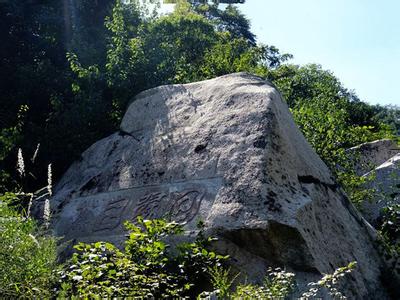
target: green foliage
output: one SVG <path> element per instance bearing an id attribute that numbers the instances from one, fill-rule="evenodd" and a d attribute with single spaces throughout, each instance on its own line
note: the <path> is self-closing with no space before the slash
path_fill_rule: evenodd
<path id="1" fill-rule="evenodd" d="M 0 96 L 0 131 L 17 126 L 15 118 L 19 113 L 21 106 L 29 106 L 29 113 L 24 115 L 24 125 L 18 129 L 18 138 L 13 141 L 13 149 L 16 149 L 22 145 L 29 152 L 34 150 L 38 142 L 46 140 L 47 126 L 54 109 L 58 104 L 63 102 L 68 93 L 65 87 L 69 86 L 68 79 L 69 70 L 65 58 L 63 6 L 53 1 L 30 2 L 26 1 L 3 1 L 0 6 L 0 28 L 3 33 L 0 54 L 2 58 L 2 67 L 0 71 L 0 88 L 2 92 Z M 0 169 L 7 173 L 12 177 L 15 169 L 15 152 L 11 151 L 1 162 Z M 9 181 L 4 190 L 13 190 L 13 181 Z M 43 153 L 43 161 L 47 159 L 49 153 Z"/>
<path id="2" fill-rule="evenodd" d="M 149 58 L 147 64 L 143 69 L 146 69 L 145 73 L 148 77 L 149 82 L 155 86 L 157 82 L 170 83 L 183 83 L 201 79 L 197 74 L 197 70 L 203 61 L 204 52 L 211 48 L 216 41 L 217 36 L 213 26 L 207 19 L 191 11 L 186 11 L 182 10 L 160 18 L 148 26 L 143 46 L 146 54 Z"/>
<path id="3" fill-rule="evenodd" d="M 381 239 L 380 239 L 384 247 L 385 253 L 392 255 L 396 257 L 400 257 L 400 204 L 391 204 L 382 209 L 382 216 L 380 222 L 380 231 L 379 229 Z"/>
<path id="4" fill-rule="evenodd" d="M 165 239 L 182 233 L 182 225 L 173 222 L 169 223 L 163 220 L 145 220 L 139 217 L 136 224 L 126 222 L 125 226 L 129 231 L 129 237 L 125 243 L 125 251 L 120 250 L 110 243 L 99 242 L 91 244 L 78 244 L 75 248 L 77 252 L 59 274 L 60 278 L 60 289 L 59 296 L 64 297 L 78 296 L 83 297 L 151 297 L 157 298 L 168 297 L 181 297 L 187 295 L 196 283 L 202 283 L 198 280 L 202 275 L 205 279 L 205 272 L 209 266 L 218 264 L 225 258 L 203 248 L 208 242 L 200 234 L 196 242 L 178 245 L 178 254 L 171 253 Z"/>
<path id="5" fill-rule="evenodd" d="M 295 121 L 306 138 L 335 175 L 353 202 L 357 204 L 367 200 L 373 195 L 370 190 L 364 188 L 368 178 L 356 176 L 354 167 L 346 151 L 350 147 L 363 143 L 383 138 L 394 138 L 394 132 L 384 123 L 372 117 L 374 113 L 372 107 L 363 103 L 352 93 L 346 90 L 331 72 L 323 70 L 319 65 L 310 65 L 302 67 L 291 65 L 284 65 L 268 72 L 267 77 L 275 83 L 282 93 L 292 111 Z"/>
<path id="6" fill-rule="evenodd" d="M 393 105 L 381 106 L 377 105 L 373 107 L 374 109 L 374 114 L 373 118 L 377 120 L 379 120 L 384 123 L 389 127 L 389 129 L 397 133 L 397 136 L 400 136 L 400 107 L 398 106 Z"/>
<path id="7" fill-rule="evenodd" d="M 218 295 L 218 298 L 224 299 L 230 297 L 232 287 L 236 279 L 240 274 L 235 275 L 237 276 L 231 276 L 231 269 L 216 265 L 216 266 L 209 267 L 208 272 L 208 273 L 210 277 L 211 283 L 215 291 Z M 207 295 L 207 293 L 203 293 L 203 297 Z"/>
<path id="8" fill-rule="evenodd" d="M 208 276 L 207 276 L 209 269 L 215 266 L 219 267 L 229 257 L 220 255 L 208 250 L 211 246 L 212 242 L 216 240 L 215 238 L 204 236 L 204 224 L 200 221 L 198 225 L 199 231 L 196 238 L 193 242 L 184 242 L 177 246 L 179 253 L 177 257 L 180 268 L 186 270 L 187 276 L 187 280 L 190 282 L 196 282 L 207 281 Z"/>
<path id="9" fill-rule="evenodd" d="M 233 38 L 238 39 L 244 39 L 249 45 L 256 46 L 256 39 L 255 35 L 251 32 L 250 27 L 250 22 L 240 11 L 238 7 L 232 5 L 232 1 L 225 9 L 219 9 L 219 4 L 223 2 L 219 1 L 215 1 L 212 3 L 204 2 L 206 3 L 192 1 L 192 5 L 195 11 L 213 21 L 216 26 L 216 29 L 220 32 L 230 32 Z"/>
<path id="10" fill-rule="evenodd" d="M 182 233 L 182 225 L 173 222 L 169 223 L 163 220 L 145 220 L 139 217 L 136 224 L 126 222 L 125 226 L 129 231 L 129 236 L 125 243 L 125 250 L 121 251 L 110 243 L 100 242 L 89 244 L 80 243 L 75 246 L 76 252 L 68 263 L 58 272 L 59 282 L 57 289 L 59 297 L 104 298 L 116 297 L 163 298 L 196 297 L 200 299 L 205 299 L 213 295 L 220 299 L 282 299 L 290 295 L 295 287 L 295 274 L 283 270 L 279 268 L 269 269 L 263 285 L 247 284 L 239 284 L 234 288 L 234 283 L 240 274 L 233 275 L 230 269 L 225 268 L 222 264 L 228 257 L 218 255 L 206 249 L 213 239 L 204 237 L 201 224 L 199 234 L 194 242 L 178 244 L 175 250 L 170 249 L 166 241 L 170 240 L 176 235 Z M 354 268 L 355 262 L 346 267 L 337 269 L 333 274 L 326 275 L 317 283 L 311 283 L 318 287 L 307 292 L 317 293 L 319 288 L 328 288 L 329 292 L 339 295 L 339 291 L 335 287 L 339 279 Z M 213 292 L 204 291 L 209 286 L 213 287 Z"/>
<path id="11" fill-rule="evenodd" d="M 348 299 L 338 290 L 337 286 L 339 282 L 340 278 L 344 277 L 347 274 L 352 272 L 356 267 L 357 263 L 354 261 L 348 264 L 347 266 L 341 267 L 337 269 L 331 274 L 326 274 L 317 282 L 313 282 L 309 283 L 310 289 L 302 294 L 301 298 L 309 299 L 313 299 L 319 296 L 320 289 L 326 289 L 329 295 L 334 299 Z"/>
<path id="12" fill-rule="evenodd" d="M 279 268 L 273 269 L 269 269 L 263 285 L 259 286 L 250 284 L 244 285 L 238 285 L 235 292 L 232 296 L 232 299 L 283 299 L 289 296 L 293 290 L 295 286 L 295 282 L 294 280 L 295 274 L 286 271 Z"/>
<path id="13" fill-rule="evenodd" d="M 17 116 L 17 120 L 16 125 L 9 128 L 5 128 L 1 129 L 0 134 L 0 161 L 4 160 L 11 151 L 15 146 L 20 138 L 21 131 L 24 124 L 24 117 L 28 110 L 29 109 L 27 105 L 22 105 L 19 110 Z"/>
<path id="14" fill-rule="evenodd" d="M 372 196 L 371 192 L 364 187 L 369 178 L 356 175 L 354 166 L 346 151 L 350 147 L 361 143 L 374 140 L 385 137 L 385 135 L 374 134 L 371 127 L 350 125 L 346 122 L 350 117 L 349 112 L 339 106 L 345 106 L 344 100 L 339 100 L 334 102 L 329 98 L 317 98 L 297 105 L 292 109 L 294 118 L 300 129 L 310 143 L 319 155 L 330 168 L 336 176 L 339 182 L 341 183 L 353 202 L 358 204 L 368 199 L 368 195 Z"/>
<path id="15" fill-rule="evenodd" d="M 398 289 L 395 282 L 392 283 L 391 281 L 393 277 L 395 278 L 399 276 L 400 248 L 400 204 L 392 203 L 381 210 L 380 226 L 378 231 L 379 235 L 378 236 L 379 248 L 384 260 L 388 267 L 386 271 L 385 277 L 389 280 L 388 284 L 391 288 L 393 292 L 394 297 L 398 296 Z"/>
<path id="16" fill-rule="evenodd" d="M 38 226 L 36 222 L 30 218 L 32 203 L 36 193 L 27 193 L 22 190 L 23 184 L 16 184 L 15 189 L 19 192 L 5 192 L 0 195 L 0 293 L 2 297 L 11 298 L 21 297 L 30 298 L 40 297 L 45 298 L 49 298 L 51 294 L 50 289 L 53 283 L 53 271 L 56 266 L 56 239 L 46 234 L 47 227 L 50 215 L 49 201 L 46 200 L 43 219 L 45 220 L 44 226 Z M 21 180 L 25 177 L 28 172 L 25 167 L 24 159 L 20 148 L 18 154 L 17 170 Z M 40 193 L 44 196 L 51 195 L 51 187 L 52 183 L 51 170 L 51 166 L 48 166 L 48 185 Z M 36 151 L 31 160 L 32 164 L 35 161 Z"/>
<path id="17" fill-rule="evenodd" d="M 81 243 L 75 246 L 79 254 L 74 254 L 70 262 L 69 268 L 64 271 L 59 271 L 61 285 L 58 292 L 60 297 L 70 297 L 73 295 L 80 295 L 85 298 L 90 297 L 95 298 L 96 296 L 103 297 L 110 295 L 120 295 L 124 293 L 126 289 L 125 285 L 129 284 L 129 276 L 128 271 L 130 266 L 129 261 L 125 261 L 123 254 L 113 245 L 108 243 L 99 242 L 89 245 Z"/>
<path id="18" fill-rule="evenodd" d="M 56 266 L 56 243 L 54 238 L 45 235 L 32 219 L 28 218 L 24 215 L 17 212 L 6 204 L 11 201 L 15 201 L 18 196 L 12 193 L 8 193 L 0 197 L 0 293 L 2 297 L 11 298 L 23 297 L 26 298 L 50 298 L 51 294 L 51 288 L 54 278 L 52 275 L 53 270 Z"/>
<path id="19" fill-rule="evenodd" d="M 388 206 L 384 208 L 383 209 L 382 215 L 383 215 L 381 228 L 381 232 L 391 240 L 394 241 L 400 241 L 400 204 L 394 204 Z"/>
<path id="20" fill-rule="evenodd" d="M 24 118 L 28 110 L 28 106 L 22 104 L 17 115 L 17 120 L 15 125 L 8 128 L 0 128 L 0 193 L 4 193 L 7 189 L 11 181 L 14 186 L 16 184 L 12 180 L 12 175 L 4 169 L 4 161 L 12 152 L 15 148 L 16 144 L 21 140 L 21 133 L 23 128 L 24 122 Z"/>
<path id="21" fill-rule="evenodd" d="M 33 192 L 29 191 L 26 183 L 30 181 L 26 179 L 32 179 L 36 181 L 37 179 L 32 170 L 36 163 L 36 161 L 40 148 L 40 144 L 38 144 L 36 149 L 29 160 L 25 159 L 21 148 L 18 149 L 17 154 L 17 161 L 15 169 L 16 173 L 13 182 L 13 189 L 11 192 L 5 191 L 0 193 L 0 194 L 9 207 L 13 209 L 27 217 L 30 217 L 31 208 L 34 201 L 41 198 L 49 204 L 48 198 L 50 198 L 52 194 L 52 169 L 51 164 L 48 165 L 47 170 L 47 185 L 39 190 Z"/>

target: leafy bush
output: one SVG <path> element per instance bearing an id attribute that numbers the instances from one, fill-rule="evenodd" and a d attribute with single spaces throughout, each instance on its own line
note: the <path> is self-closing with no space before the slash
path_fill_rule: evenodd
<path id="1" fill-rule="evenodd" d="M 390 258 L 395 258 L 395 260 L 400 260 L 400 204 L 393 203 L 382 209 L 382 212 L 380 222 L 381 223 L 379 232 L 380 234 L 380 242 L 383 247 L 383 254 L 390 262 Z M 395 269 L 396 265 L 393 266 Z"/>
<path id="2" fill-rule="evenodd" d="M 163 220 L 145 220 L 139 217 L 136 224 L 126 223 L 126 227 L 129 231 L 129 236 L 125 243 L 125 249 L 121 250 L 112 244 L 105 242 L 98 242 L 90 244 L 80 243 L 75 246 L 76 252 L 70 260 L 62 266 L 56 264 L 56 240 L 45 235 L 32 219 L 25 217 L 9 207 L 6 203 L 11 200 L 15 201 L 16 195 L 9 193 L 0 198 L 0 294 L 6 297 L 31 297 L 52 298 L 55 291 L 57 297 L 64 298 L 74 297 L 87 298 L 133 297 L 142 298 L 176 298 L 197 296 L 202 299 L 215 295 L 219 299 L 280 299 L 289 295 L 295 287 L 294 274 L 280 269 L 270 269 L 263 285 L 239 284 L 234 291 L 233 284 L 239 274 L 232 276 L 230 271 L 221 264 L 228 258 L 205 249 L 213 239 L 205 238 L 201 229 L 195 242 L 179 244 L 174 253 L 165 240 L 183 232 L 182 225 L 174 222 L 169 223 Z M 332 275 L 325 275 L 320 282 L 311 284 L 329 288 L 331 292 L 339 293 L 334 287 L 338 279 L 353 268 L 355 264 L 339 269 Z M 214 292 L 201 292 L 210 287 L 214 287 Z M 314 289 L 308 292 L 315 293 Z"/>
<path id="3" fill-rule="evenodd" d="M 295 286 L 294 273 L 287 272 L 279 268 L 274 269 L 269 269 L 263 285 L 259 286 L 250 284 L 244 285 L 239 285 L 236 289 L 235 293 L 232 295 L 232 299 L 249 299 L 283 299 L 288 296 L 293 290 Z"/>
<path id="4" fill-rule="evenodd" d="M 319 296 L 320 289 L 326 289 L 329 295 L 334 299 L 347 299 L 345 295 L 344 295 L 338 290 L 337 286 L 339 282 L 340 278 L 344 277 L 347 273 L 351 273 L 354 268 L 355 268 L 357 264 L 354 260 L 354 262 L 350 262 L 347 266 L 341 267 L 337 269 L 331 274 L 326 274 L 317 282 L 313 282 L 309 283 L 310 289 L 302 294 L 301 298 L 309 299 L 313 299 Z"/>
<path id="5" fill-rule="evenodd" d="M 182 233 L 183 228 L 180 224 L 163 220 L 148 220 L 138 217 L 136 225 L 127 221 L 125 225 L 129 232 L 129 236 L 125 243 L 125 250 L 120 250 L 110 243 L 100 242 L 89 244 L 80 243 L 75 246 L 76 252 L 58 273 L 59 279 L 56 289 L 59 297 L 106 298 L 116 297 L 163 298 L 196 297 L 200 299 L 207 299 L 214 296 L 220 299 L 282 299 L 290 295 L 295 287 L 294 274 L 278 268 L 274 269 L 269 269 L 263 285 L 247 284 L 239 284 L 234 289 L 234 283 L 239 274 L 232 276 L 231 271 L 221 264 L 228 258 L 205 249 L 213 239 L 204 237 L 202 229 L 193 243 L 180 243 L 175 250 L 171 251 L 166 239 Z M 319 288 L 327 288 L 329 292 L 342 295 L 335 287 L 339 279 L 354 268 L 355 263 L 351 263 L 346 267 L 340 268 L 332 274 L 325 275 L 318 283 L 311 283 L 312 287 L 304 296 L 312 293 L 316 295 Z M 213 292 L 204 291 L 211 287 Z"/>
<path id="6" fill-rule="evenodd" d="M 44 234 L 42 230 L 36 225 L 35 221 L 29 218 L 9 207 L 7 202 L 11 201 L 16 201 L 17 195 L 10 193 L 0 196 L 0 294 L 4 297 L 49 298 L 51 295 L 51 289 L 53 278 L 52 273 L 56 266 L 56 243 L 55 239 Z"/>
<path id="7" fill-rule="evenodd" d="M 388 239 L 392 241 L 396 241 L 400 242 L 400 204 L 392 204 L 387 207 L 383 208 L 383 214 L 381 230 L 382 234 L 384 234 Z"/>
<path id="8" fill-rule="evenodd" d="M 182 297 L 190 294 L 192 287 L 197 283 L 201 283 L 200 278 L 205 279 L 208 266 L 217 265 L 226 258 L 209 251 L 203 247 L 212 240 L 206 239 L 200 234 L 196 242 L 180 244 L 177 249 L 178 253 L 174 255 L 164 239 L 182 233 L 182 225 L 174 222 L 169 223 L 163 220 L 145 220 L 139 217 L 138 216 L 137 225 L 127 222 L 124 224 L 129 231 L 129 237 L 126 241 L 124 251 L 120 250 L 110 243 L 100 242 L 89 244 L 80 243 L 74 248 L 78 251 L 59 273 L 60 278 L 59 285 L 59 296 L 66 297 L 78 296 L 83 297 L 134 297 L 145 298 Z"/>
<path id="9" fill-rule="evenodd" d="M 236 274 L 235 276 L 231 276 L 231 269 L 216 265 L 208 269 L 208 274 L 210 278 L 211 283 L 215 291 L 211 293 L 207 292 L 203 292 L 199 297 L 206 297 L 212 294 L 218 295 L 218 297 L 223 299 L 228 297 L 231 295 L 231 291 L 233 284 L 236 279 L 240 274 Z"/>
<path id="10" fill-rule="evenodd" d="M 229 299 L 246 300 L 257 299 L 266 300 L 285 299 L 291 296 L 294 291 L 296 291 L 295 274 L 281 269 L 282 268 L 268 269 L 263 285 L 249 284 L 240 283 L 233 289 L 233 283 L 239 274 L 231 278 L 229 270 L 222 268 L 211 268 L 210 275 L 212 279 L 213 286 L 215 290 L 212 292 L 204 292 L 198 297 L 201 299 L 208 299 L 212 297 L 219 299 Z M 310 288 L 301 294 L 300 299 L 314 299 L 320 296 L 320 290 L 327 290 L 328 294 L 335 299 L 347 299 L 338 289 L 338 284 L 341 278 L 352 271 L 356 267 L 356 262 L 350 262 L 347 266 L 338 268 L 331 274 L 326 274 L 317 282 L 312 282 L 308 284 Z"/>

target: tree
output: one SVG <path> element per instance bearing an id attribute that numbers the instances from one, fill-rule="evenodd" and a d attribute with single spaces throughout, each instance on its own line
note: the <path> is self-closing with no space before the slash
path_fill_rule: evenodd
<path id="1" fill-rule="evenodd" d="M 335 175 L 353 201 L 357 204 L 373 194 L 369 191 L 364 189 L 363 185 L 368 178 L 356 176 L 354 167 L 346 154 L 346 149 L 361 143 L 387 137 L 392 138 L 394 133 L 387 125 L 375 118 L 370 118 L 374 113 L 374 108 L 360 101 L 355 94 L 345 89 L 340 82 L 331 72 L 324 70 L 318 65 L 309 65 L 301 67 L 294 65 L 283 65 L 275 69 L 270 69 L 267 74 L 268 78 L 277 85 L 287 102 L 293 114 L 295 121 L 306 138 Z"/>
<path id="2" fill-rule="evenodd" d="M 2 45 L 0 49 L 1 64 L 0 73 L 0 88 L 2 92 L 0 96 L 0 103 L 1 127 L 2 133 L 18 124 L 18 139 L 14 140 L 12 147 L 8 149 L 8 155 L 4 156 L 0 163 L 0 168 L 9 174 L 13 174 L 17 147 L 22 144 L 29 152 L 33 152 L 37 144 L 45 138 L 44 130 L 47 126 L 49 117 L 54 111 L 58 103 L 62 103 L 68 95 L 69 81 L 69 71 L 67 62 L 65 58 L 65 33 L 61 6 L 51 1 L 46 1 L 38 3 L 34 1 L 8 1 L 0 4 L 0 29 L 2 33 Z M 24 122 L 20 124 L 19 112 L 22 106 L 29 109 L 28 113 L 24 114 Z"/>
<path id="3" fill-rule="evenodd" d="M 250 21 L 242 14 L 238 8 L 231 4 L 238 3 L 244 3 L 244 1 L 213 1 L 211 4 L 207 1 L 191 1 L 192 5 L 196 12 L 204 16 L 210 20 L 214 23 L 218 31 L 223 32 L 229 31 L 233 38 L 244 38 L 251 45 L 256 47 L 256 37 L 251 31 L 250 25 Z M 231 3 L 224 9 L 220 9 L 219 6 L 220 3 Z"/>

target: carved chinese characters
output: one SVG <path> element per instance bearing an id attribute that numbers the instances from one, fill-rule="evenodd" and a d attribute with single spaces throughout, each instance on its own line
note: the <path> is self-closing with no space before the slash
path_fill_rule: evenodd
<path id="1" fill-rule="evenodd" d="M 140 199 L 136 206 L 134 217 L 141 216 L 151 219 L 156 218 L 159 213 L 161 201 L 169 196 L 167 194 L 158 192 L 159 193 L 152 193 L 148 194 Z"/>
<path id="2" fill-rule="evenodd" d="M 163 217 L 169 219 L 179 222 L 190 222 L 196 215 L 200 207 L 202 199 L 205 193 L 204 191 L 192 190 L 188 190 L 190 191 L 174 192 L 169 194 L 163 193 L 151 193 L 141 198 L 138 203 L 133 217 L 142 216 L 150 219 Z"/>
<path id="3" fill-rule="evenodd" d="M 192 183 L 189 182 L 147 187 L 146 186 L 135 188 L 126 189 L 77 198 L 64 212 L 70 212 L 69 214 L 65 213 L 61 213 L 60 218 L 60 222 L 73 225 L 64 227 L 63 235 L 67 238 L 74 233 L 75 237 L 77 233 L 76 229 L 79 228 L 78 232 L 81 237 L 97 235 L 104 236 L 124 233 L 123 227 L 124 221 L 135 221 L 138 216 L 150 219 L 159 218 L 163 218 L 182 223 L 189 223 L 201 217 L 200 209 L 206 210 L 210 208 L 220 185 L 220 178 L 200 180 Z"/>

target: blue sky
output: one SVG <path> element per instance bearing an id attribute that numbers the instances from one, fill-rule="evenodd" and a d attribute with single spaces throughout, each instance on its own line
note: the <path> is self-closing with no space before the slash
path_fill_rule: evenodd
<path id="1" fill-rule="evenodd" d="M 299 64 L 316 63 L 321 64 L 324 69 L 329 69 L 341 80 L 345 87 L 354 90 L 362 100 L 374 104 L 395 104 L 400 105 L 399 85 L 400 59 L 400 0 L 289 0 L 247 0 L 245 4 L 238 5 L 242 12 L 250 19 L 253 31 L 257 36 L 259 42 L 276 46 L 283 52 L 287 52 L 294 55 L 293 63 Z"/>
<path id="2" fill-rule="evenodd" d="M 355 90 L 361 99 L 369 103 L 390 104 L 400 105 L 399 85 L 400 57 L 400 1 L 396 0 L 301 0 L 281 0 L 277 1 L 263 0 L 247 0 L 246 4 L 239 6 L 251 21 L 253 30 L 260 42 L 274 45 L 284 52 L 291 52 L 294 56 L 293 62 L 298 64 L 317 63 L 330 70 L 340 79 L 347 88 Z"/>

